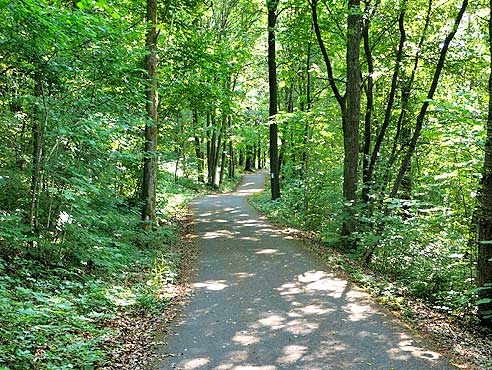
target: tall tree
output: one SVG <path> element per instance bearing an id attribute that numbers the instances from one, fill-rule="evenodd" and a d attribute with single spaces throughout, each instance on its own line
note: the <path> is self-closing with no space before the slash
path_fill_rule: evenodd
<path id="1" fill-rule="evenodd" d="M 157 40 L 158 36 L 157 25 L 157 0 L 147 0 L 147 8 L 146 17 L 147 23 L 146 44 L 147 54 L 145 58 L 145 68 L 147 72 L 147 81 L 145 93 L 146 99 L 146 110 L 148 117 L 145 127 L 144 162 L 142 189 L 142 194 L 143 206 L 142 213 L 143 229 L 150 229 L 156 218 L 156 192 L 157 170 L 157 148 L 158 126 L 158 114 L 157 65 L 158 61 L 157 48 Z"/>
<path id="2" fill-rule="evenodd" d="M 278 146 L 278 126 L 276 120 L 278 105 L 278 92 L 277 77 L 276 54 L 276 49 L 275 30 L 277 17 L 276 13 L 279 1 L 277 0 L 267 0 L 268 14 L 268 60 L 269 82 L 269 98 L 270 140 L 270 160 L 271 182 L 271 198 L 274 200 L 280 197 L 279 165 Z"/>
<path id="3" fill-rule="evenodd" d="M 341 110 L 344 145 L 344 165 L 343 188 L 343 197 L 347 204 L 341 230 L 343 235 L 349 235 L 355 231 L 356 224 L 353 206 L 357 203 L 358 174 L 359 136 L 361 95 L 360 80 L 360 46 L 362 30 L 361 24 L 362 18 L 360 7 L 360 0 L 349 0 L 348 5 L 346 57 L 346 92 L 342 95 L 336 83 L 333 70 L 333 65 L 322 37 L 318 17 L 317 6 L 318 0 L 310 0 L 314 30 L 327 70 L 329 83 Z"/>
<path id="4" fill-rule="evenodd" d="M 481 289 L 479 295 L 481 304 L 478 305 L 481 318 L 487 325 L 492 325 L 492 69 L 489 73 L 488 88 L 488 114 L 486 126 L 486 136 L 484 164 L 482 174 L 482 180 L 480 196 L 478 228 L 478 285 Z M 489 37 L 490 67 L 492 68 L 492 0 L 490 0 Z"/>
<path id="5" fill-rule="evenodd" d="M 345 200 L 354 204 L 357 200 L 358 174 L 359 136 L 360 114 L 361 110 L 360 57 L 361 27 L 362 16 L 360 8 L 360 0 L 349 0 L 348 5 L 347 34 L 347 47 L 346 58 L 347 70 L 346 105 L 346 117 L 343 121 L 344 151 L 344 171 L 343 194 Z M 353 214 L 353 207 L 347 207 L 348 214 L 342 226 L 342 235 L 348 235 L 355 231 L 356 227 L 355 218 Z"/>

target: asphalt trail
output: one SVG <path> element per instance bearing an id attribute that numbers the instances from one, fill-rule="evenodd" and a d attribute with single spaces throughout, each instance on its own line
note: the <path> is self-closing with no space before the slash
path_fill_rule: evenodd
<path id="1" fill-rule="evenodd" d="M 444 357 L 428 348 L 375 303 L 368 294 L 330 272 L 314 254 L 306 250 L 299 241 L 293 240 L 271 225 L 247 204 L 247 196 L 263 189 L 263 175 L 246 175 L 237 192 L 223 195 L 208 195 L 191 204 L 196 222 L 195 230 L 202 253 L 200 268 L 194 284 L 194 296 L 166 340 L 168 344 L 157 349 L 163 358 L 158 369 L 269 370 L 291 369 L 314 370 L 335 369 L 339 370 L 382 369 L 386 370 L 455 369 Z"/>

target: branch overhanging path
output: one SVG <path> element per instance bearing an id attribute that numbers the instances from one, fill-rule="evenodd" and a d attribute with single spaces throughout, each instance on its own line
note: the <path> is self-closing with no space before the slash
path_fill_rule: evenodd
<path id="1" fill-rule="evenodd" d="M 257 369 L 266 370 L 289 369 L 315 370 L 332 369 L 392 369 L 404 370 L 427 369 L 456 369 L 440 354 L 428 349 L 421 339 L 416 338 L 375 303 L 368 294 L 330 272 L 324 264 L 299 241 L 293 239 L 264 220 L 247 202 L 248 196 L 263 189 L 264 183 L 263 175 L 244 175 L 242 183 L 236 192 L 223 195 L 209 195 L 193 203 L 192 208 L 196 222 L 196 235 L 202 254 L 200 268 L 194 284 L 194 294 L 176 326 L 166 340 L 167 344 L 157 349 L 163 359 L 159 365 L 159 369 L 227 369 L 234 370 Z"/>

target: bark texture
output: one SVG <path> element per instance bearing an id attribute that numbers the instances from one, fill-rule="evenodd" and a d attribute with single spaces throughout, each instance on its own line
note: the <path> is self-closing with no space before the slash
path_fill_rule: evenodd
<path id="1" fill-rule="evenodd" d="M 352 204 L 346 208 L 347 215 L 342 226 L 342 235 L 349 235 L 356 230 L 355 218 L 353 212 L 353 207 L 357 200 L 358 170 L 359 140 L 359 133 L 361 106 L 360 56 L 361 26 L 362 16 L 360 10 L 360 0 L 349 0 L 348 4 L 349 8 L 349 13 L 347 23 L 347 50 L 346 54 L 347 74 L 346 103 L 346 114 L 343 122 L 344 144 L 344 171 L 343 196 L 347 203 Z"/>
<path id="2" fill-rule="evenodd" d="M 143 206 L 142 213 L 143 229 L 150 229 L 156 220 L 156 192 L 157 170 L 157 148 L 158 126 L 158 114 L 157 67 L 158 60 L 157 49 L 157 0 L 147 0 L 147 11 L 146 15 L 147 23 L 146 45 L 147 53 L 145 60 L 145 68 L 147 72 L 147 84 L 145 93 L 146 97 L 146 111 L 148 115 L 148 121 L 145 127 L 144 162 L 142 189 L 142 196 Z"/>
<path id="3" fill-rule="evenodd" d="M 487 131 L 482 182 L 482 186 L 480 194 L 480 217 L 478 223 L 478 286 L 484 288 L 489 288 L 479 291 L 479 298 L 483 300 L 492 300 L 492 70 L 489 75 L 488 88 L 489 99 L 488 106 Z M 479 312 L 483 321 L 489 325 L 492 325 L 492 302 L 479 304 Z M 491 53 L 491 60 L 490 64 L 492 68 L 492 0 L 490 0 L 491 12 L 489 22 L 489 49 Z"/>
<path id="4" fill-rule="evenodd" d="M 275 30 L 277 16 L 276 11 L 278 4 L 278 0 L 270 0 L 267 2 L 268 10 L 268 58 L 269 80 L 269 93 L 270 97 L 269 108 L 270 128 L 269 126 L 270 158 L 271 184 L 271 193 L 272 201 L 280 197 L 279 165 L 278 144 L 278 127 L 275 118 L 278 108 L 278 89 L 277 82 L 276 59 Z"/>

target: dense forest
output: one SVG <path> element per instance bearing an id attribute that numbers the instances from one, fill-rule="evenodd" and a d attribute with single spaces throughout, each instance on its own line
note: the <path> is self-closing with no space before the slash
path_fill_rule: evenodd
<path id="1" fill-rule="evenodd" d="M 269 192 L 251 200 L 256 206 L 280 222 L 314 233 L 324 245 L 335 249 L 394 284 L 387 292 L 398 300 L 414 297 L 442 312 L 487 327 L 492 321 L 492 3 L 484 0 L 273 0 L 141 0 L 4 0 L 0 2 L 0 198 L 0 369 L 56 369 L 104 367 L 111 359 L 108 341 L 114 344 L 115 318 L 163 310 L 171 298 L 161 288 L 176 281 L 185 262 L 176 247 L 187 202 L 201 193 L 233 188 L 242 172 L 269 168 Z"/>

